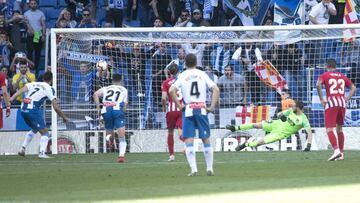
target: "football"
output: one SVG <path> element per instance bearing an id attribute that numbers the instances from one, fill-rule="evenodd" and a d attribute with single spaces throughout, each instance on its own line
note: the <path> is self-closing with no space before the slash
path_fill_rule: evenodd
<path id="1" fill-rule="evenodd" d="M 103 60 L 101 60 L 97 62 L 96 67 L 99 71 L 103 71 L 107 70 L 108 66 L 107 62 Z"/>

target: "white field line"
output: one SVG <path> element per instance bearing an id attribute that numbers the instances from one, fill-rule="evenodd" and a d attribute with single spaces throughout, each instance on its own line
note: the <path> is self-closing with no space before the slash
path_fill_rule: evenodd
<path id="1" fill-rule="evenodd" d="M 354 184 L 350 185 L 328 186 L 299 188 L 280 189 L 261 191 L 256 191 L 234 192 L 228 193 L 206 194 L 187 196 L 183 196 L 160 198 L 156 198 L 137 200 L 119 201 L 121 200 L 113 201 L 97 201 L 97 203 L 117 202 L 146 203 L 167 203 L 172 202 L 176 203 L 193 202 L 220 203 L 248 202 L 255 203 L 331 203 L 359 203 L 360 199 L 358 193 L 360 190 L 360 184 Z"/>

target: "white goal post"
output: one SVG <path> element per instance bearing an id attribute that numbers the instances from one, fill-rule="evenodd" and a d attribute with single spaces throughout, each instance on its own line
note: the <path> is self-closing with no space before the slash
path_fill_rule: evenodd
<path id="1" fill-rule="evenodd" d="M 305 53 L 305 48 L 311 51 L 310 57 L 307 53 L 302 56 L 302 60 L 310 60 L 312 57 L 319 61 L 308 63 L 302 76 L 309 77 L 301 83 L 303 89 L 294 89 L 290 88 L 295 95 L 300 99 L 305 100 L 310 108 L 308 117 L 317 116 L 311 109 L 314 104 L 314 97 L 312 89 L 312 78 L 315 74 L 314 68 L 323 66 L 324 61 L 330 57 L 335 56 L 332 49 L 337 49 L 334 44 L 341 41 L 345 38 L 355 41 L 360 39 L 360 24 L 342 24 L 340 25 L 316 25 L 262 26 L 216 27 L 174 27 L 152 28 L 91 28 L 51 29 L 50 43 L 51 55 L 51 70 L 53 73 L 53 85 L 56 90 L 58 97 L 61 97 L 59 90 L 63 90 L 63 86 L 59 85 L 59 81 L 64 80 L 68 80 L 65 84 L 71 83 L 72 76 L 68 76 L 59 78 L 63 72 L 59 72 L 59 51 L 66 51 L 66 53 L 74 50 L 70 48 L 67 50 L 60 50 L 64 47 L 70 47 L 74 43 L 78 45 L 77 50 L 85 55 L 80 57 L 92 57 L 99 52 L 100 48 L 96 50 L 91 47 L 109 41 L 114 42 L 114 46 L 120 44 L 125 44 L 125 50 L 117 51 L 121 49 L 106 51 L 106 53 L 110 53 L 117 57 L 121 58 L 124 51 L 132 54 L 134 47 L 138 46 L 148 49 L 153 49 L 152 45 L 156 43 L 166 43 L 171 47 L 175 48 L 182 47 L 182 44 L 187 43 L 192 45 L 205 44 L 210 46 L 208 53 L 202 55 L 209 58 L 212 70 L 219 66 L 213 63 L 224 60 L 224 55 L 221 49 L 225 47 L 231 46 L 233 57 L 240 47 L 247 43 L 253 43 L 263 54 L 263 61 L 266 61 L 265 52 L 267 51 L 271 52 L 269 58 L 274 54 L 271 50 L 273 46 L 282 46 L 284 50 L 288 48 L 288 44 L 297 44 L 298 49 Z M 152 101 L 151 95 L 154 95 L 155 90 L 147 95 L 145 89 L 145 96 L 139 96 L 140 89 L 144 87 L 149 88 L 154 88 L 154 82 L 146 83 L 144 80 L 145 86 L 141 87 L 139 73 L 137 73 L 138 84 L 133 84 L 132 78 L 128 79 L 131 83 L 131 86 L 139 92 L 134 94 L 133 98 L 139 98 L 132 101 L 137 104 L 133 109 L 139 109 L 139 114 L 133 114 L 139 116 L 138 121 L 134 121 L 133 125 L 134 131 L 138 132 L 143 129 L 147 129 L 146 125 L 150 125 L 142 123 L 148 112 L 155 115 L 153 119 L 156 120 L 162 115 L 159 109 L 156 113 L 151 106 L 156 101 Z M 244 106 L 253 105 L 265 106 L 268 95 L 273 94 L 270 97 L 277 97 L 276 95 L 269 92 L 271 88 L 262 83 L 255 83 L 262 85 L 254 89 L 250 89 L 255 85 L 249 86 L 249 96 L 245 95 L 244 98 L 252 98 Z M 60 121 L 53 108 L 51 114 L 52 153 L 57 155 L 58 149 L 59 125 Z M 214 116 L 214 129 L 219 129 L 223 128 L 222 120 L 226 121 L 220 116 L 229 112 L 234 112 L 236 107 L 230 107 L 226 106 Z M 278 67 L 282 67 L 290 60 L 287 52 L 282 51 L 279 59 L 279 53 L 274 61 L 267 59 L 282 73 Z M 246 74 L 248 63 L 240 60 L 245 51 L 238 51 L 238 60 L 235 64 L 239 64 L 243 68 L 239 71 L 239 75 Z M 150 130 L 157 130 L 164 129 L 164 126 L 151 119 L 151 124 Z M 73 97 L 71 92 L 65 92 L 69 106 L 74 104 Z M 261 91 L 263 99 L 260 98 L 259 101 L 251 101 L 256 93 L 250 91 Z M 143 141 L 145 138 L 139 133 L 141 140 L 139 144 L 140 151 L 144 151 Z M 69 108 L 67 111 L 73 115 L 77 114 L 76 109 Z M 219 76 L 225 74 L 224 70 L 217 69 Z M 85 101 L 90 103 L 83 111 L 88 111 L 92 99 Z M 58 44 L 65 40 L 68 46 L 61 46 Z M 158 53 L 157 50 L 148 57 L 153 58 Z M 226 88 L 226 83 L 218 83 L 222 85 L 222 89 Z M 61 55 L 63 61 L 67 61 L 66 56 Z M 248 80 L 245 75 L 246 84 L 254 78 Z M 131 58 L 124 58 L 118 60 L 131 60 Z M 150 107 L 145 107 L 148 99 Z M 280 65 L 274 64 L 283 59 Z M 354 53 L 355 47 L 348 51 Z M 71 87 L 67 87 L 67 91 L 71 91 Z M 277 100 L 273 106 L 279 105 Z M 349 66 L 349 64 L 344 64 L 344 68 Z M 297 91 L 303 91 L 301 96 Z M 91 61 L 87 64 L 92 64 L 95 62 Z M 96 87 L 92 83 L 91 88 Z M 296 72 L 294 69 L 289 73 Z M 313 42 L 314 46 L 309 46 Z M 80 63 L 80 59 L 75 59 Z M 129 73 L 129 78 L 133 75 Z M 293 81 L 288 81 L 289 85 Z M 223 104 L 227 102 L 225 98 Z M 253 117 L 254 112 L 250 112 Z M 202 68 L 206 69 L 205 64 Z M 329 53 L 324 50 L 330 50 Z M 148 75 L 143 77 L 147 79 Z M 250 117 L 256 121 L 256 118 Z M 193 47 L 189 49 L 197 49 Z M 173 56 L 170 60 L 174 60 Z M 139 126 L 137 130 L 135 126 Z M 300 83 L 293 83 L 296 85 Z M 128 45 L 132 47 L 126 47 Z"/>

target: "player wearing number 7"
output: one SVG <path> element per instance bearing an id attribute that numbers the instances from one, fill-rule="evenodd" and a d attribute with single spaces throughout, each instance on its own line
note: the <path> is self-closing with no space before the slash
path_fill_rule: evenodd
<path id="1" fill-rule="evenodd" d="M 346 108 L 346 102 L 355 94 L 356 88 L 354 84 L 346 76 L 341 73 L 336 71 L 336 61 L 333 59 L 329 59 L 327 62 L 327 71 L 318 78 L 317 85 L 317 89 L 320 100 L 325 109 L 325 126 L 328 137 L 331 144 L 334 150 L 333 155 L 327 161 L 344 160 L 344 137 L 343 128 L 345 116 Z M 325 85 L 327 99 L 325 100 L 322 93 L 322 86 Z M 350 91 L 347 97 L 345 97 L 345 87 L 350 88 Z M 336 131 L 337 137 L 335 136 L 334 129 L 336 126 Z"/>
<path id="2" fill-rule="evenodd" d="M 127 144 L 125 138 L 125 125 L 126 123 L 125 114 L 127 110 L 128 98 L 128 92 L 126 88 L 122 86 L 122 77 L 118 74 L 114 74 L 112 79 L 113 85 L 107 86 L 100 89 L 95 92 L 93 97 L 98 111 L 103 117 L 104 119 L 106 134 L 112 136 L 115 128 L 117 130 L 119 138 L 119 153 L 118 162 L 121 163 L 125 162 L 125 155 Z M 99 97 L 103 97 L 103 103 L 102 101 L 103 106 L 100 112 L 100 104 Z"/>
<path id="3" fill-rule="evenodd" d="M 25 136 L 25 138 L 21 150 L 18 154 L 21 156 L 25 156 L 25 151 L 26 147 L 31 141 L 34 135 L 39 131 L 41 135 L 40 142 L 40 149 L 39 158 L 51 158 L 45 154 L 48 143 L 49 138 L 49 134 L 43 116 L 44 114 L 41 107 L 48 98 L 50 100 L 55 111 L 60 117 L 62 117 L 65 123 L 68 122 L 68 119 L 61 110 L 57 102 L 55 91 L 50 85 L 52 84 L 52 73 L 49 71 L 43 75 L 43 82 L 36 82 L 28 83 L 13 95 L 10 100 L 11 102 L 15 100 L 20 94 L 26 93 L 21 105 L 21 114 L 24 119 L 26 123 L 31 129 Z"/>

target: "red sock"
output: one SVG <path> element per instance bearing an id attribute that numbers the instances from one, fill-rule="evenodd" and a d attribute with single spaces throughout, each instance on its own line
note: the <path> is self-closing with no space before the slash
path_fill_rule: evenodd
<path id="1" fill-rule="evenodd" d="M 341 153 L 343 153 L 344 149 L 344 133 L 343 132 L 339 132 L 338 134 L 337 132 L 338 138 L 338 145 Z"/>
<path id="2" fill-rule="evenodd" d="M 337 139 L 333 131 L 331 131 L 327 133 L 328 137 L 329 140 L 334 150 L 338 149 L 338 144 Z"/>
<path id="3" fill-rule="evenodd" d="M 174 139 L 173 134 L 168 134 L 167 141 L 169 153 L 171 155 L 175 154 L 174 153 Z"/>

